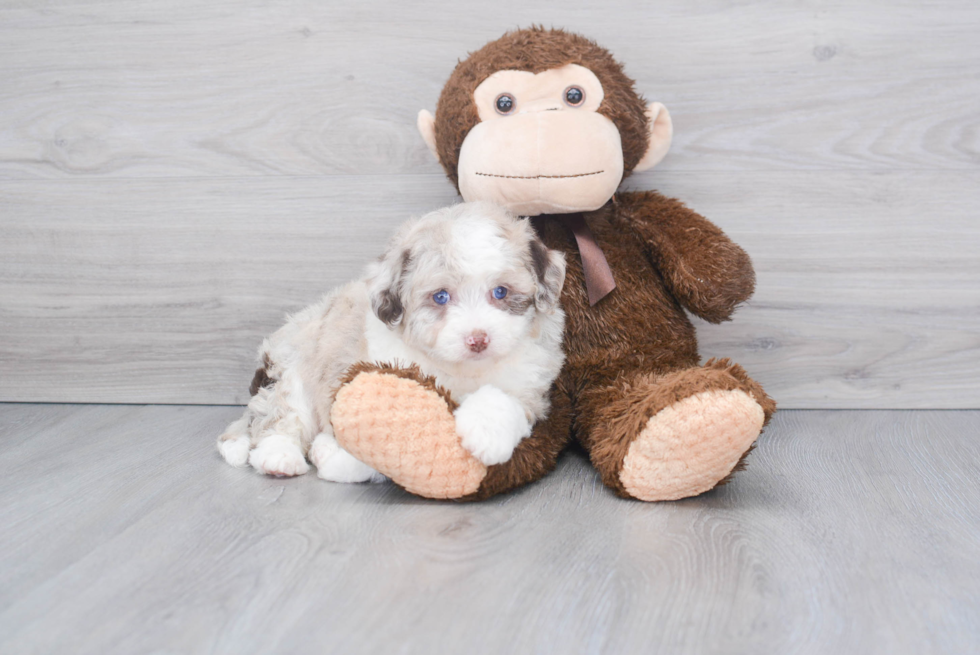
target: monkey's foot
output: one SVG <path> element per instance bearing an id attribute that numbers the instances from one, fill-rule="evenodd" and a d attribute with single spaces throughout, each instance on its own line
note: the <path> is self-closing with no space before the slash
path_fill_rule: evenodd
<path id="1" fill-rule="evenodd" d="M 428 498 L 441 499 L 460 498 L 476 492 L 487 473 L 487 467 L 465 450 L 456 431 L 453 413 L 457 406 L 447 392 L 438 387 L 415 368 L 403 369 L 386 366 L 359 364 L 350 370 L 336 396 L 330 415 L 336 441 L 357 459 L 390 478 L 411 493 Z"/>
<path id="2" fill-rule="evenodd" d="M 742 389 L 704 391 L 669 405 L 652 416 L 626 452 L 619 478 L 628 495 L 641 500 L 672 500 L 698 495 L 715 487 L 730 474 L 761 433 L 765 417 L 763 409 L 755 399 Z"/>
<path id="3" fill-rule="evenodd" d="M 620 496 L 648 501 L 673 500 L 698 495 L 728 481 L 735 472 L 743 469 L 745 458 L 776 408 L 775 403 L 738 365 L 725 359 L 709 361 L 701 366 L 656 373 L 638 372 L 625 375 L 620 383 L 587 391 L 580 399 L 586 432 L 585 445 L 604 482 Z"/>
<path id="4" fill-rule="evenodd" d="M 642 384 L 635 391 L 646 394 L 645 403 L 648 418 L 639 423 L 639 431 L 629 444 L 618 473 L 618 483 L 628 496 L 647 501 L 674 500 L 698 495 L 728 481 L 733 473 L 744 468 L 745 458 L 776 408 L 775 403 L 756 382 L 748 376 L 742 367 L 727 360 L 711 360 L 701 366 L 666 374 L 644 391 Z"/>

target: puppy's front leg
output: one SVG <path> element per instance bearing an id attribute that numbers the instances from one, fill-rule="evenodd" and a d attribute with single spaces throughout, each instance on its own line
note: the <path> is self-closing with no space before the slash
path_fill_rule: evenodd
<path id="1" fill-rule="evenodd" d="M 466 397 L 454 413 L 456 421 L 456 430 L 462 439 L 461 445 L 487 466 L 498 464 L 508 461 L 518 443 L 524 438 L 530 435 L 532 427 L 524 407 L 515 399 L 493 385 L 485 385 L 473 393 Z"/>
<path id="2" fill-rule="evenodd" d="M 334 482 L 352 483 L 367 482 L 382 482 L 386 480 L 385 476 L 355 458 L 338 444 L 331 431 L 327 429 L 316 436 L 311 445 L 308 455 L 309 459 L 317 468 L 318 478 Z"/>

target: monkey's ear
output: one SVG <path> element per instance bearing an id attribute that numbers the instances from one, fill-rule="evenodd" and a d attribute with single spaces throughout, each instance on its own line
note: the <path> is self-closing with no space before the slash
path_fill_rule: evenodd
<path id="1" fill-rule="evenodd" d="M 435 120 L 433 115 L 427 110 L 424 109 L 419 112 L 417 120 L 417 127 L 422 137 L 433 156 L 439 161 L 439 158 L 436 146 L 435 131 Z"/>
<path id="2" fill-rule="evenodd" d="M 639 172 L 650 169 L 661 161 L 668 152 L 672 139 L 672 122 L 669 114 L 665 106 L 657 101 L 649 104 L 646 110 L 648 118 L 649 142 L 647 151 L 638 164 L 634 167 L 633 172 Z"/>

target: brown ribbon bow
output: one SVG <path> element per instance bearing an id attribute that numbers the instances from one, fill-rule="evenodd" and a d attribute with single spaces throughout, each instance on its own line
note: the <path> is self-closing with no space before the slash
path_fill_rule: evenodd
<path id="1" fill-rule="evenodd" d="M 605 256 L 595 239 L 582 214 L 571 214 L 562 217 L 565 223 L 571 230 L 576 240 L 580 253 L 590 306 L 594 306 L 614 289 L 616 285 L 611 269 Z"/>

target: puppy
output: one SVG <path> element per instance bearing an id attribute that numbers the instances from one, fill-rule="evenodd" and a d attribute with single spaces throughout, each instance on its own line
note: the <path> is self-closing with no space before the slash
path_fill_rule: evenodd
<path id="1" fill-rule="evenodd" d="M 340 380 L 351 365 L 363 361 L 418 366 L 423 374 L 430 375 L 460 403 L 454 415 L 462 446 L 487 466 L 507 461 L 517 445 L 549 411 L 549 389 L 565 361 L 562 348 L 564 317 L 558 303 L 565 276 L 564 255 L 546 248 L 526 219 L 518 219 L 493 204 L 467 203 L 435 211 L 402 227 L 379 262 L 371 266 L 364 278 L 331 292 L 318 303 L 289 318 L 287 324 L 263 342 L 259 353 L 262 366 L 253 382 L 253 397 L 243 415 L 218 438 L 218 448 L 227 462 L 238 467 L 249 464 L 262 473 L 283 477 L 307 473 L 307 457 L 317 468 L 320 478 L 340 482 L 380 481 L 385 478 L 341 448 L 334 438 L 330 422 L 330 409 Z"/>

